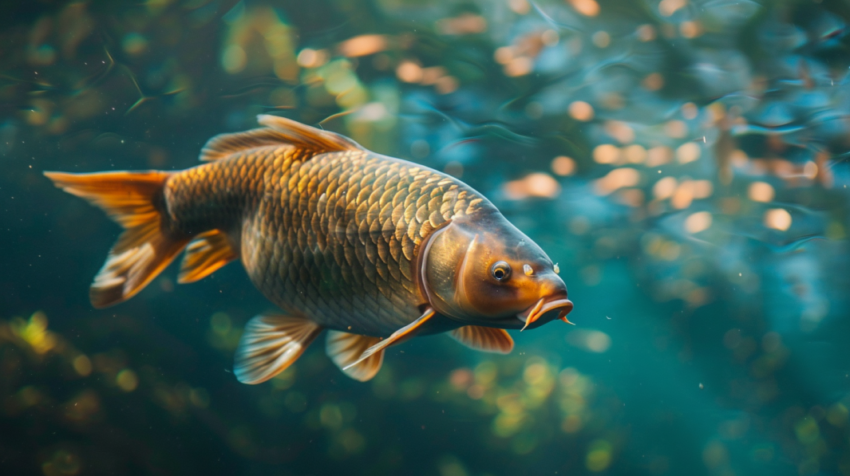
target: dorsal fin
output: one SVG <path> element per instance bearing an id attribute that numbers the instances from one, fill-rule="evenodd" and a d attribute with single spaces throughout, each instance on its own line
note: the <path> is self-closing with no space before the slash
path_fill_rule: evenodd
<path id="1" fill-rule="evenodd" d="M 200 161 L 214 161 L 240 151 L 269 146 L 291 145 L 297 148 L 313 151 L 313 155 L 329 152 L 349 150 L 362 150 L 361 146 L 352 140 L 336 133 L 319 129 L 282 117 L 267 115 L 258 115 L 259 124 L 267 127 L 235 133 L 221 134 L 213 137 L 205 145 L 200 154 Z"/>

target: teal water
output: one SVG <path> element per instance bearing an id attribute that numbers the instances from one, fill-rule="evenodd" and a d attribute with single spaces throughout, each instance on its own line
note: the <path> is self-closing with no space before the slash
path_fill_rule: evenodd
<path id="1" fill-rule="evenodd" d="M 850 475 L 850 315 L 848 266 L 850 115 L 850 4 L 839 0 L 588 0 L 368 1 L 176 0 L 59 2 L 46 0 L 0 4 L 0 304 L 0 473 L 12 475 L 377 474 L 460 476 L 509 475 Z M 177 285 L 173 266 L 129 302 L 101 311 L 90 307 L 87 288 L 120 230 L 98 210 L 54 188 L 40 172 L 187 168 L 196 164 L 201 145 L 213 135 L 252 128 L 260 113 L 281 115 L 348 135 L 370 149 L 444 170 L 480 190 L 557 262 L 576 308 L 569 316 L 575 327 L 558 322 L 513 336 L 517 345 L 510 356 L 476 353 L 443 336 L 420 338 L 390 349 L 379 376 L 365 384 L 348 379 L 326 358 L 320 338 L 291 369 L 261 386 L 242 386 L 232 375 L 232 356 L 245 321 L 271 307 L 234 263 L 195 285 Z"/>

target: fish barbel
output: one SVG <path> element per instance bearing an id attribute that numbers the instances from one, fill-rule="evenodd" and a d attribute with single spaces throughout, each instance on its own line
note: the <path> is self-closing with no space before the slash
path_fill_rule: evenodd
<path id="1" fill-rule="evenodd" d="M 348 375 L 364 382 L 379 372 L 385 347 L 416 336 L 450 331 L 453 338 L 475 349 L 507 353 L 514 345 L 505 329 L 536 327 L 557 317 L 565 320 L 572 306 L 556 266 L 534 242 L 510 224 L 485 197 L 455 178 L 419 165 L 370 152 L 346 137 L 276 116 L 258 116 L 262 128 L 213 137 L 201 151 L 202 165 L 181 171 L 110 172 L 89 174 L 45 173 L 57 186 L 100 207 L 125 229 L 90 287 L 90 300 L 97 309 L 117 304 L 137 294 L 185 248 L 179 275 L 181 284 L 200 280 L 233 260 L 241 259 L 253 284 L 284 313 L 259 315 L 248 322 L 237 350 L 234 374 L 244 383 L 261 383 L 291 365 L 323 330 L 328 330 L 327 354 Z"/>

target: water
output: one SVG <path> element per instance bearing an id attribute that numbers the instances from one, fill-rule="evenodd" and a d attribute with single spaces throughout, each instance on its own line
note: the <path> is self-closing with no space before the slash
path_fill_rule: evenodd
<path id="1" fill-rule="evenodd" d="M 850 93 L 849 5 L 841 1 L 595 0 L 400 1 L 280 1 L 152 0 L 145 2 L 9 2 L 0 7 L 0 193 L 2 204 L 0 295 L 0 466 L 5 474 L 83 475 L 112 474 L 415 474 L 447 476 L 512 474 L 759 475 L 850 474 L 848 347 L 848 173 Z M 416 161 L 459 177 L 486 195 L 557 262 L 577 309 L 569 316 L 576 328 L 557 322 L 514 336 L 518 346 L 508 357 L 474 352 L 443 336 L 416 339 L 389 350 L 382 372 L 368 384 L 349 380 L 331 364 L 319 342 L 281 376 L 259 386 L 239 385 L 232 373 L 232 355 L 245 321 L 271 307 L 234 263 L 195 285 L 176 285 L 172 267 L 127 304 L 93 311 L 86 290 L 120 229 L 95 209 L 54 189 L 40 172 L 186 168 L 195 165 L 201 145 L 214 134 L 252 128 L 259 113 L 282 115 L 346 134 L 376 152 Z"/>

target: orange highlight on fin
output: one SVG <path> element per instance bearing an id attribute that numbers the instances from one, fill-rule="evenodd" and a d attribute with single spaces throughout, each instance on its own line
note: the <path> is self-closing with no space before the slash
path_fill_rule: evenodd
<path id="1" fill-rule="evenodd" d="M 378 337 L 366 336 L 331 330 L 327 334 L 326 353 L 331 359 L 345 374 L 354 379 L 363 382 L 368 381 L 376 375 L 382 366 L 384 351 L 382 350 L 353 366 L 348 365 L 356 362 L 367 349 L 379 343 L 382 339 Z"/>
<path id="2" fill-rule="evenodd" d="M 249 320 L 245 327 L 235 355 L 234 374 L 240 382 L 247 384 L 259 384 L 272 378 L 296 361 L 324 328 L 304 318 L 274 314 L 262 314 Z"/>
<path id="3" fill-rule="evenodd" d="M 183 283 L 194 282 L 204 278 L 230 262 L 239 258 L 239 253 L 228 238 L 227 234 L 218 230 L 211 230 L 197 236 L 186 248 L 186 252 L 182 262 L 178 282 Z"/>
<path id="4" fill-rule="evenodd" d="M 149 172 L 115 172 L 84 174 L 45 172 L 46 176 L 58 187 L 69 193 L 83 198 L 102 209 L 125 230 L 109 253 L 103 266 L 95 278 L 90 288 L 90 301 L 95 308 L 103 308 L 125 301 L 140 291 L 168 265 L 187 243 L 189 239 L 170 236 L 162 227 L 164 218 L 156 203 L 163 203 L 162 196 L 164 184 L 172 173 L 153 171 Z"/>
<path id="5" fill-rule="evenodd" d="M 370 347 L 360 355 L 359 359 L 343 368 L 344 371 L 356 366 L 378 352 L 382 351 L 387 347 L 395 343 L 399 343 L 413 336 L 423 324 L 435 315 L 435 311 L 430 307 L 426 309 L 423 315 L 418 318 L 413 322 L 401 328 L 395 332 L 388 338 L 380 341 Z"/>
<path id="6" fill-rule="evenodd" d="M 503 329 L 493 328 L 478 326 L 465 326 L 454 330 L 450 334 L 451 337 L 467 347 L 485 352 L 489 352 L 507 354 L 513 349 L 514 343 L 508 332 Z"/>

